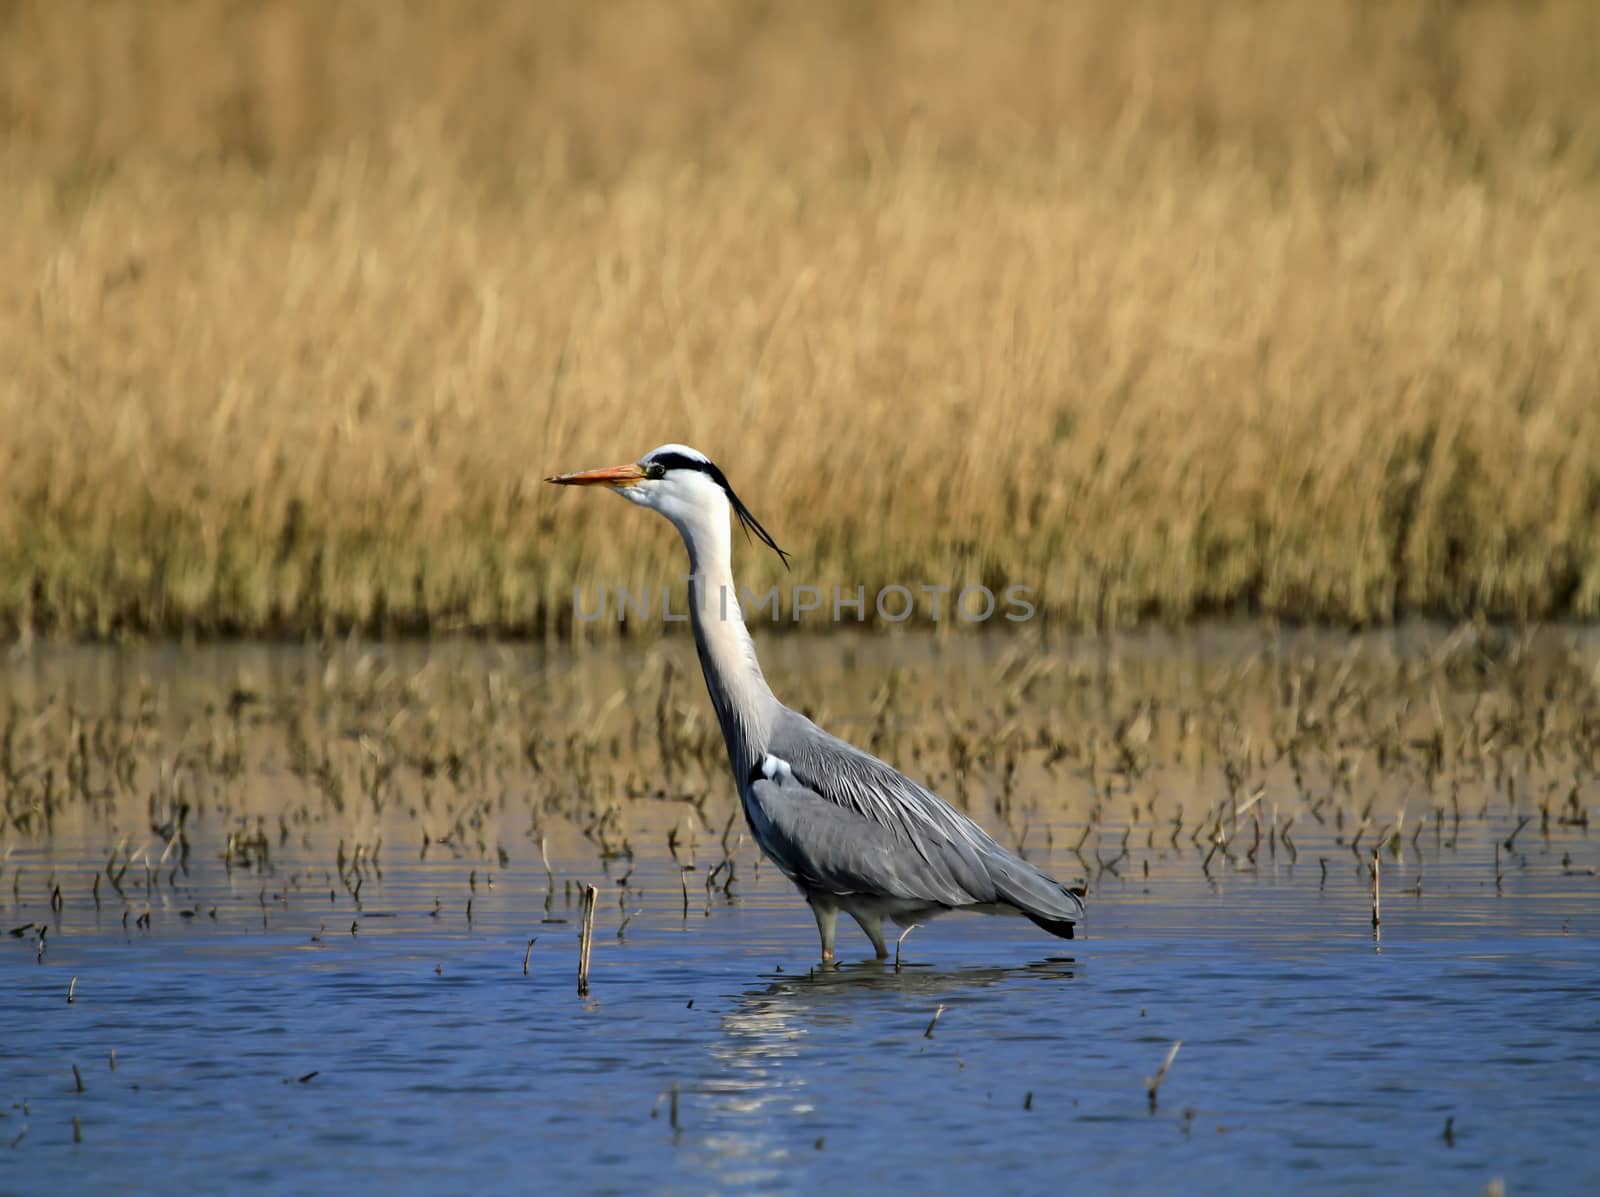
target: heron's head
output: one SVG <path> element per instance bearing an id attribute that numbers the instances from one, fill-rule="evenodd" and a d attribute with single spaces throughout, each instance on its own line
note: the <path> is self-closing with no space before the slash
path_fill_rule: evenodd
<path id="1" fill-rule="evenodd" d="M 633 503 L 659 512 L 683 529 L 710 517 L 720 516 L 725 523 L 724 509 L 730 507 L 747 534 L 753 534 L 776 552 L 787 566 L 788 557 L 735 493 L 721 469 L 699 451 L 680 444 L 667 444 L 652 450 L 635 463 L 550 477 L 545 480 L 558 485 L 605 486 Z"/>

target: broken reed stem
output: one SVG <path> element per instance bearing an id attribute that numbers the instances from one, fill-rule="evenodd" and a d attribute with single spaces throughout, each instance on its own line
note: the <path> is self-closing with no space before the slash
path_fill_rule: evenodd
<path id="1" fill-rule="evenodd" d="M 598 888 L 591 884 L 585 887 L 580 940 L 580 954 L 578 984 L 578 995 L 587 997 L 589 990 L 588 980 L 593 939 L 593 927 L 598 895 Z"/>
<path id="2" fill-rule="evenodd" d="M 912 924 L 906 928 L 897 939 L 895 953 L 895 963 L 894 967 L 897 972 L 901 970 L 901 950 L 903 943 L 907 936 L 919 926 L 919 924 Z"/>
<path id="3" fill-rule="evenodd" d="M 931 1039 L 932 1037 L 934 1028 L 946 1007 L 941 1003 L 937 1007 L 924 1032 L 924 1038 Z"/>
<path id="4" fill-rule="evenodd" d="M 522 964 L 522 971 L 524 976 L 529 975 L 529 964 L 532 948 L 537 941 L 537 937 L 529 939 Z"/>
<path id="5" fill-rule="evenodd" d="M 1145 1081 L 1148 1095 L 1149 1109 L 1152 1114 L 1156 1112 L 1158 1104 L 1158 1090 L 1163 1080 L 1181 1047 L 1181 1040 L 1174 1042 L 1160 1068 L 1154 1078 L 1147 1077 Z"/>
<path id="6" fill-rule="evenodd" d="M 1372 885 L 1371 897 L 1372 909 L 1372 926 L 1376 934 L 1381 922 L 1380 911 L 1380 874 L 1381 866 L 1379 850 L 1375 847 L 1372 852 L 1371 863 Z"/>

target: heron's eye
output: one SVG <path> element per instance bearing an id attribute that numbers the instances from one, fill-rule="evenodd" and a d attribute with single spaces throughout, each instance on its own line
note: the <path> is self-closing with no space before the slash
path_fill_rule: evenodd
<path id="1" fill-rule="evenodd" d="M 666 467 L 659 463 L 653 462 L 645 466 L 645 475 L 647 479 L 658 480 L 664 477 L 666 472 Z"/>

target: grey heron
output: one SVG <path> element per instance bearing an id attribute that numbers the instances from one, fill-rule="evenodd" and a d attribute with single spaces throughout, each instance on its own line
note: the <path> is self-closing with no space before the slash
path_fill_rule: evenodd
<path id="1" fill-rule="evenodd" d="M 841 910 L 857 921 L 881 960 L 888 955 L 881 924 L 885 917 L 906 928 L 950 910 L 1022 915 L 1058 937 L 1071 938 L 1084 909 L 1080 896 L 997 843 L 976 822 L 877 758 L 828 733 L 775 697 L 764 677 L 742 615 L 731 569 L 731 519 L 789 560 L 736 494 L 722 471 L 706 455 L 686 446 L 668 443 L 630 464 L 550 477 L 551 484 L 607 487 L 627 500 L 665 515 L 682 536 L 690 562 L 689 611 L 702 671 L 724 738 L 740 801 L 757 845 L 798 888 L 815 914 L 825 965 L 834 962 L 836 919 Z"/>

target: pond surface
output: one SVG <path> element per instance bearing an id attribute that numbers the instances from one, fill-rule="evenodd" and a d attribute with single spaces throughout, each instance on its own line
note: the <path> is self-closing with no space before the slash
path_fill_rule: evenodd
<path id="1" fill-rule="evenodd" d="M 841 969 L 818 972 L 816 930 L 805 905 L 741 834 L 687 643 L 566 655 L 465 645 L 390 650 L 229 648 L 43 652 L 7 666 L 6 827 L 0 839 L 0 941 L 0 1193 L 317 1191 L 826 1192 L 1480 1192 L 1497 1177 L 1514 1193 L 1600 1191 L 1600 854 L 1586 822 L 1595 802 L 1595 649 L 1576 632 L 1497 648 L 1428 628 L 1362 641 L 1222 628 L 1202 635 L 1111 643 L 778 642 L 768 651 L 774 688 L 814 700 L 836 728 L 966 797 L 974 816 L 1060 878 L 1089 884 L 1081 938 L 1057 941 L 1021 921 L 954 915 L 913 931 L 886 965 L 841 921 Z M 599 887 L 589 995 L 576 988 L 582 886 Z M 1372 847 L 1380 845 L 1381 939 L 1372 926 Z M 1008 768 L 1018 798 L 996 810 Z M 1152 1100 L 1147 1086 L 1180 1041 Z"/>

